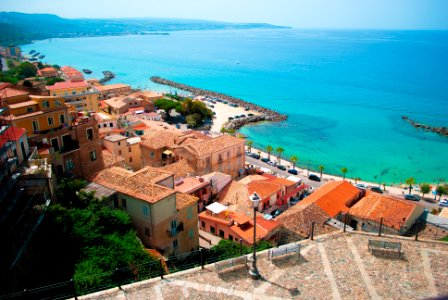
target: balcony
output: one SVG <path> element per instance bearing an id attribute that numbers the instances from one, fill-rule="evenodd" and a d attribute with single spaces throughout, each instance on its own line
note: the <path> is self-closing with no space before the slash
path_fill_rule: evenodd
<path id="1" fill-rule="evenodd" d="M 173 237 L 177 236 L 178 233 L 183 231 L 184 230 L 184 226 L 183 222 L 180 222 L 176 228 L 171 228 L 173 229 L 167 230 L 167 232 L 169 237 Z"/>

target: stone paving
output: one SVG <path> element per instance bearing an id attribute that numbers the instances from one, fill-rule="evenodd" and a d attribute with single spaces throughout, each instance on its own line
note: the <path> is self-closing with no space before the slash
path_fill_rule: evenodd
<path id="1" fill-rule="evenodd" d="M 415 241 L 409 239 L 393 237 L 381 237 L 357 233 L 337 233 L 318 238 L 314 241 L 301 241 L 302 247 L 301 255 L 293 254 L 270 262 L 267 258 L 267 252 L 262 252 L 258 257 L 258 266 L 263 278 L 259 280 L 252 280 L 248 275 L 247 270 L 244 266 L 217 274 L 213 265 L 207 265 L 203 271 L 200 268 L 166 276 L 163 280 L 157 279 L 141 282 L 102 292 L 81 297 L 79 299 L 200 299 L 208 300 L 217 299 L 416 299 L 448 295 L 448 243 Z M 399 257 L 397 253 L 377 250 L 370 254 L 368 247 L 368 239 L 377 239 L 401 242 L 403 255 Z"/>

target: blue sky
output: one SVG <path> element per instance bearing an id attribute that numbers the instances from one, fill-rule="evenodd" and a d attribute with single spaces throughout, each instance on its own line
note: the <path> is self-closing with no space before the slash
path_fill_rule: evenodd
<path id="1" fill-rule="evenodd" d="M 161 1 L 147 0 L 41 0 L 0 0 L 0 11 L 15 11 L 31 13 L 50 13 L 69 18 L 107 18 L 130 17 L 148 17 L 202 19 L 236 22 L 263 22 L 300 28 L 356 28 L 401 29 L 448 29 L 448 0 L 165 0 Z"/>

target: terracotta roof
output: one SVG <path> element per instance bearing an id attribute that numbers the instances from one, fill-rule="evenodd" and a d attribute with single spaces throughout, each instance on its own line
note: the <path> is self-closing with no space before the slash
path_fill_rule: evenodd
<path id="1" fill-rule="evenodd" d="M 357 198 L 359 195 L 359 190 L 348 182 L 344 180 L 345 181 L 340 181 L 330 182 L 324 185 L 318 189 L 313 193 L 300 202 L 299 204 L 304 205 L 314 203 L 324 210 L 327 214 L 333 217 L 342 212 L 348 212 L 349 208 Z"/>
<path id="2" fill-rule="evenodd" d="M 209 155 L 216 152 L 226 149 L 232 146 L 240 144 L 243 145 L 245 140 L 234 137 L 230 135 L 225 134 L 216 138 L 189 145 L 183 147 L 199 156 Z"/>
<path id="3" fill-rule="evenodd" d="M 249 194 L 251 195 L 255 192 L 263 199 L 269 197 L 274 194 L 280 191 L 281 187 L 277 184 L 272 183 L 268 181 L 252 181 L 247 185 Z"/>
<path id="4" fill-rule="evenodd" d="M 177 210 L 181 210 L 194 204 L 198 202 L 199 198 L 198 198 L 194 196 L 181 193 L 177 193 L 176 196 L 176 206 Z"/>
<path id="5" fill-rule="evenodd" d="M 171 131 L 160 130 L 150 135 L 145 135 L 141 136 L 142 140 L 141 145 L 142 145 L 151 149 L 160 149 L 165 147 L 169 148 L 173 148 L 176 145 L 175 140 L 179 135 L 179 133 Z"/>
<path id="6" fill-rule="evenodd" d="M 231 181 L 229 185 L 222 190 L 222 200 L 218 201 L 221 203 L 228 206 L 232 211 L 239 212 L 248 212 L 252 211 L 249 196 L 247 185 L 235 181 Z"/>
<path id="7" fill-rule="evenodd" d="M 317 224 L 323 224 L 331 218 L 324 210 L 314 203 L 307 204 L 302 201 L 295 205 L 291 207 L 283 213 L 276 218 L 276 219 L 282 226 L 291 231 L 303 237 L 307 237 L 309 235 L 312 222 L 314 222 Z"/>
<path id="8" fill-rule="evenodd" d="M 18 90 L 11 88 L 5 88 L 1 90 L 0 91 L 0 97 L 1 99 L 13 97 L 20 96 L 24 96 L 29 95 L 29 93 L 24 91 Z"/>
<path id="9" fill-rule="evenodd" d="M 45 68 L 38 70 L 41 71 L 48 72 L 52 72 L 56 71 L 56 69 L 52 67 L 45 67 Z"/>
<path id="10" fill-rule="evenodd" d="M 182 193 L 189 194 L 193 193 L 198 190 L 210 184 L 208 181 L 202 180 L 202 182 L 199 178 L 193 177 L 185 177 L 187 178 L 183 178 L 181 183 L 177 185 L 175 185 L 175 190 Z"/>
<path id="11" fill-rule="evenodd" d="M 31 100 L 30 101 L 26 101 L 18 103 L 12 104 L 8 104 L 9 108 L 14 109 L 25 107 L 29 106 L 36 105 L 38 102 Z"/>
<path id="12" fill-rule="evenodd" d="M 272 233 L 273 230 L 279 226 L 278 222 L 271 220 L 265 220 L 263 217 L 257 216 L 257 220 L 256 237 L 257 241 L 261 240 L 265 238 Z M 253 244 L 254 241 L 253 236 L 253 221 L 254 220 L 250 219 L 249 226 L 239 226 L 235 224 L 231 226 L 231 230 L 239 236 L 250 244 Z"/>
<path id="13" fill-rule="evenodd" d="M 104 165 L 104 167 L 107 168 L 114 166 L 117 166 L 118 164 L 122 164 L 126 161 L 125 160 L 123 157 L 112 154 L 109 150 L 105 149 L 102 150 Z"/>
<path id="14" fill-rule="evenodd" d="M 174 174 L 174 178 L 177 179 L 182 177 L 186 177 L 188 174 L 193 175 L 195 175 L 195 171 L 193 167 L 185 160 L 183 160 L 183 159 L 168 165 L 166 165 L 160 168 L 160 169 Z"/>
<path id="15" fill-rule="evenodd" d="M 0 148 L 9 141 L 15 141 L 20 139 L 25 133 L 26 132 L 25 129 L 16 127 L 14 126 L 10 126 L 10 127 L 6 129 L 3 133 L 0 134 Z"/>
<path id="16" fill-rule="evenodd" d="M 50 91 L 56 90 L 60 90 L 78 88 L 86 88 L 90 86 L 84 81 L 80 81 L 74 82 L 66 81 L 64 82 L 56 82 L 54 85 L 50 86 L 46 86 L 46 89 Z"/>
<path id="17" fill-rule="evenodd" d="M 245 177 L 242 179 L 238 181 L 243 184 L 248 184 L 254 181 L 267 180 L 269 179 L 261 175 L 249 175 Z"/>
<path id="18" fill-rule="evenodd" d="M 155 184 L 157 182 L 166 175 L 156 171 L 157 169 L 147 167 L 137 172 L 130 172 L 123 168 L 113 167 L 112 168 L 106 169 L 95 174 L 90 177 L 90 181 L 97 183 L 132 197 L 146 201 L 150 203 L 154 203 L 167 197 L 174 194 L 174 190 Z"/>
<path id="19" fill-rule="evenodd" d="M 362 219 L 372 220 L 376 222 L 380 222 L 380 219 L 383 218 L 383 222 L 386 226 L 398 229 L 403 226 L 403 222 L 406 222 L 415 210 L 419 210 L 423 214 L 424 208 L 418 204 L 397 198 L 367 191 L 366 196 L 363 198 L 352 207 L 349 212 L 352 215 Z"/>
<path id="20" fill-rule="evenodd" d="M 95 86 L 96 89 L 101 92 L 115 89 L 124 88 L 132 88 L 129 85 L 125 84 L 111 84 L 107 85 L 99 85 Z"/>
<path id="21" fill-rule="evenodd" d="M 242 225 L 246 223 L 250 222 L 251 219 L 246 215 L 247 214 L 241 213 L 233 212 L 230 216 L 237 224 Z"/>

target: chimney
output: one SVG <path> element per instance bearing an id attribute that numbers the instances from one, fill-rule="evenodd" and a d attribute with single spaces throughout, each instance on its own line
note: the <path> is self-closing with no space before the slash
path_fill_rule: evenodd
<path id="1" fill-rule="evenodd" d="M 200 177 L 199 180 L 199 182 L 202 182 L 200 183 L 204 182 L 204 178 L 202 177 Z"/>

